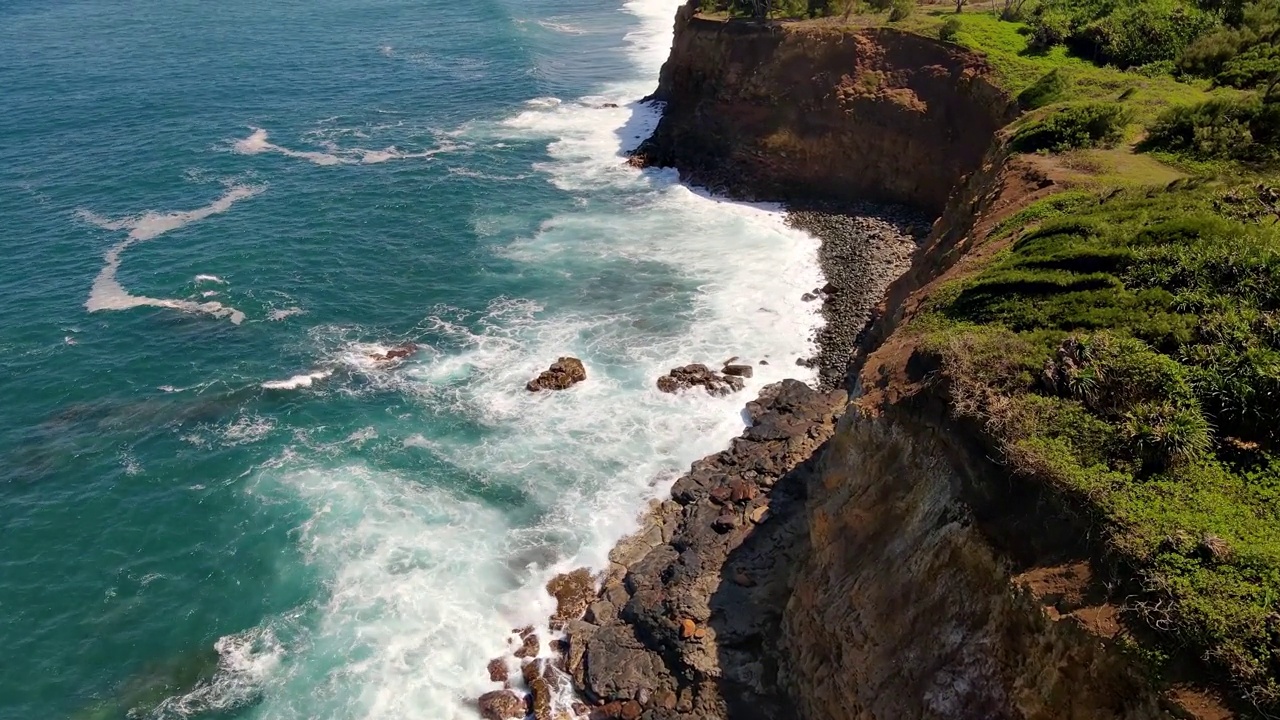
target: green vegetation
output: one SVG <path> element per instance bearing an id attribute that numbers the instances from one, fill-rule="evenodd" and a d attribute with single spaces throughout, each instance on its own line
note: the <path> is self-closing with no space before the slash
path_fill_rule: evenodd
<path id="1" fill-rule="evenodd" d="M 1132 114 L 1119 103 L 1110 102 L 1071 103 L 1059 107 L 1043 118 L 1025 124 L 1016 131 L 1012 139 L 1012 147 L 1021 152 L 1053 151 L 1062 152 L 1073 149 L 1114 146 L 1123 138 L 1123 134 Z"/>
<path id="2" fill-rule="evenodd" d="M 1183 155 L 1202 160 L 1221 158 L 1242 161 L 1262 162 L 1280 159 L 1280 102 L 1266 103 L 1255 97 L 1213 99 L 1196 105 L 1174 107 L 1162 114 L 1150 127 L 1144 147 Z"/>
<path id="3" fill-rule="evenodd" d="M 1131 609 L 1179 646 L 1207 658 L 1231 677 L 1243 694 L 1261 707 L 1276 707 L 1280 695 L 1280 471 L 1274 448 L 1280 437 L 1280 223 L 1280 190 L 1266 185 L 1228 188 L 1214 183 L 1184 181 L 1162 189 L 1063 194 L 1029 207 L 994 231 L 1005 234 L 1025 227 L 1008 249 L 977 275 L 957 281 L 935 295 L 926 316 L 915 321 L 925 350 L 937 359 L 956 414 L 980 421 L 1001 447 L 1012 470 L 1047 483 L 1096 528 L 1104 555 L 1133 580 Z"/>
<path id="4" fill-rule="evenodd" d="M 961 24 L 959 20 L 953 17 L 944 21 L 939 30 L 939 39 L 950 42 L 955 40 L 958 34 Z"/>
<path id="5" fill-rule="evenodd" d="M 721 0 L 732 14 L 804 19 L 800 24 L 882 25 L 893 12 L 895 27 L 980 52 L 1025 114 L 1007 130 L 1012 150 L 1043 153 L 1068 188 L 1000 222 L 985 241 L 1010 245 L 962 278 L 933 291 L 926 307 L 903 331 L 913 333 L 955 415 L 980 427 L 1014 473 L 1050 489 L 1054 503 L 1078 519 L 1102 562 L 1115 572 L 1129 618 L 1145 621 L 1162 643 L 1126 636 L 1128 654 L 1163 664 L 1173 656 L 1206 660 L 1229 691 L 1269 716 L 1280 715 L 1280 180 L 1280 0 L 1001 0 L 1000 6 L 941 2 L 894 13 L 895 0 Z"/>
<path id="6" fill-rule="evenodd" d="M 915 9 L 915 0 L 894 0 L 891 9 L 888 20 L 891 22 L 899 22 L 911 16 Z"/>
<path id="7" fill-rule="evenodd" d="M 1036 46 L 1045 48 L 1065 44 L 1081 56 L 1122 67 L 1131 67 L 1174 60 L 1191 41 L 1220 26 L 1220 17 L 1184 0 L 1131 0 L 1124 2 L 1109 0 L 1042 0 L 1032 17 L 1033 39 Z"/>

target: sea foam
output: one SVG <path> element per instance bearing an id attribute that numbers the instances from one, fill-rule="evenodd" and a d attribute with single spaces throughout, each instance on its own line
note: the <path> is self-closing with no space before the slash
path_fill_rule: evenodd
<path id="1" fill-rule="evenodd" d="M 455 133 L 460 144 L 542 143 L 548 156 L 533 168 L 543 179 L 585 201 L 545 219 L 534 231 L 510 239 L 494 251 L 532 277 L 553 279 L 573 299 L 496 298 L 483 308 L 433 307 L 408 339 L 449 349 L 425 351 L 399 366 L 373 360 L 388 347 L 371 341 L 376 328 L 317 328 L 311 336 L 317 361 L 345 369 L 329 383 L 353 394 L 401 393 L 415 402 L 416 411 L 385 418 L 373 435 L 361 424 L 342 431 L 365 439 L 358 457 L 332 443 L 319 449 L 300 441 L 257 469 L 245 489 L 265 503 L 298 506 L 307 517 L 295 529 L 298 547 L 326 584 L 308 646 L 289 653 L 267 683 L 258 713 L 263 718 L 475 718 L 472 698 L 492 688 L 483 669 L 489 659 L 510 651 L 510 628 L 534 624 L 546 639 L 551 600 L 542 589 L 553 574 L 582 565 L 602 569 L 616 540 L 637 527 L 637 514 L 697 458 L 719 449 L 743 428 L 741 406 L 765 385 L 788 377 L 815 378 L 793 360 L 811 354 L 820 316 L 800 295 L 822 283 L 815 238 L 788 227 L 777 208 L 722 201 L 680 185 L 673 172 L 635 170 L 624 163 L 625 153 L 655 126 L 661 109 L 634 102 L 650 90 L 671 41 L 671 18 L 680 0 L 636 0 L 624 8 L 642 21 L 626 38 L 636 77 L 576 100 L 531 102 L 510 118 L 469 123 Z M 672 366 L 696 361 L 714 364 L 735 355 L 756 366 L 744 392 L 726 398 L 658 392 L 653 381 Z M 566 353 L 585 360 L 589 380 L 560 393 L 525 393 L 524 382 Z M 498 216 L 476 220 L 501 237 L 508 226 Z"/>
<path id="2" fill-rule="evenodd" d="M 133 245 L 150 240 L 216 214 L 225 213 L 237 202 L 260 194 L 266 187 L 260 186 L 235 185 L 227 189 L 223 195 L 208 205 L 193 210 L 166 212 L 149 211 L 137 216 L 112 220 L 85 210 L 77 212 L 80 219 L 105 229 L 114 231 L 129 230 L 125 239 L 110 248 L 104 256 L 104 265 L 95 279 L 85 306 L 88 311 L 121 310 L 144 306 L 168 308 L 228 318 L 236 325 L 244 321 L 244 314 L 236 309 L 215 301 L 202 302 L 167 298 L 156 298 L 131 294 L 118 282 L 117 275 L 124 252 Z"/>
<path id="3" fill-rule="evenodd" d="M 368 149 L 358 147 L 343 149 L 330 142 L 321 143 L 327 151 L 309 151 L 295 150 L 270 142 L 268 132 L 260 128 L 252 128 L 252 133 L 247 137 L 236 141 L 232 146 L 233 151 L 240 154 L 251 155 L 272 152 L 296 159 L 301 159 L 323 166 L 362 164 L 378 164 L 393 160 L 418 159 L 427 159 L 441 153 L 450 152 L 458 149 L 459 145 L 446 143 L 432 149 L 414 152 L 401 151 L 393 145 L 382 149 Z"/>

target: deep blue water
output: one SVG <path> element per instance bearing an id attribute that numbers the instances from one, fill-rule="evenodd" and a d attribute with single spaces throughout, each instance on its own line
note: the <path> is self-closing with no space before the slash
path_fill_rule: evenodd
<path id="1" fill-rule="evenodd" d="M 0 217 L 5 231 L 0 276 L 0 644 L 0 717 L 472 718 L 469 698 L 489 688 L 484 663 L 504 649 L 511 628 L 546 618 L 545 579 L 575 564 L 603 565 L 608 548 L 687 463 L 738 432 L 743 399 L 658 394 L 652 379 L 675 363 L 765 359 L 747 392 L 786 376 L 808 377 L 792 360 L 808 353 L 816 318 L 798 295 L 819 284 L 815 241 L 785 228 L 776 213 L 708 199 L 679 185 L 670 173 L 626 168 L 621 153 L 651 129 L 658 111 L 634 103 L 654 86 L 677 2 L 316 0 L 307 3 L 0 0 Z M 585 359 L 589 381 L 560 395 L 526 394 L 523 383 L 563 353 Z M 408 341 L 420 349 L 404 363 L 378 363 L 371 356 Z"/>

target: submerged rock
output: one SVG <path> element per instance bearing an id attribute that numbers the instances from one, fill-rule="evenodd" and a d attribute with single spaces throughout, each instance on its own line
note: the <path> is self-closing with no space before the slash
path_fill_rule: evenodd
<path id="1" fill-rule="evenodd" d="M 581 360 L 574 357 L 565 356 L 560 358 L 545 371 L 526 385 L 527 391 L 536 392 L 542 390 L 563 390 L 586 379 L 585 368 Z"/>
<path id="2" fill-rule="evenodd" d="M 384 353 L 374 353 L 370 354 L 370 358 L 376 362 L 382 363 L 389 362 L 406 358 L 416 353 L 419 348 L 417 344 L 410 342 L 392 348 Z"/>
<path id="3" fill-rule="evenodd" d="M 746 378 L 752 378 L 754 370 L 752 366 L 744 364 L 727 364 L 721 369 L 724 375 L 741 377 Z"/>

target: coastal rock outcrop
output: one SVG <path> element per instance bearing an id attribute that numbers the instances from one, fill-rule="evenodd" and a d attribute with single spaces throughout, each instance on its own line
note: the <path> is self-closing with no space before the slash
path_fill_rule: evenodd
<path id="1" fill-rule="evenodd" d="M 559 359 L 537 377 L 527 383 L 526 389 L 531 392 L 536 392 L 542 390 L 563 390 L 586 379 L 586 372 L 582 361 L 577 358 L 566 356 Z"/>
<path id="2" fill-rule="evenodd" d="M 672 393 L 695 387 L 703 387 L 709 395 L 722 396 L 743 389 L 744 385 L 742 378 L 750 375 L 740 376 L 736 373 L 722 375 L 701 364 L 689 364 L 689 365 L 673 368 L 666 374 L 658 378 L 657 387 L 661 392 Z"/>
<path id="3" fill-rule="evenodd" d="M 756 612 L 760 606 L 777 606 L 787 590 L 786 572 L 797 561 L 801 526 L 792 521 L 803 504 L 804 479 L 811 469 L 804 463 L 830 435 L 848 397 L 843 391 L 819 392 L 798 381 L 788 380 L 768 387 L 747 408 L 753 423 L 726 451 L 700 460 L 673 487 L 672 498 L 655 506 L 640 532 L 619 544 L 611 555 L 612 568 L 583 618 L 568 620 L 565 666 L 575 685 L 597 704 L 598 717 L 676 718 L 723 717 L 732 705 L 753 708 L 745 717 L 792 717 L 777 693 L 776 665 L 757 651 L 778 631 L 780 617 Z"/>
<path id="4" fill-rule="evenodd" d="M 964 176 L 979 167 L 995 133 L 1016 116 L 1016 104 L 995 85 L 985 61 L 960 47 L 889 28 L 849 29 L 830 24 L 754 23 L 699 16 L 697 2 L 690 2 L 677 11 L 675 39 L 653 98 L 665 102 L 664 114 L 653 136 L 635 151 L 640 164 L 677 168 L 690 181 L 741 198 L 788 202 L 796 210 L 816 203 L 845 203 L 872 200 L 903 203 L 938 215 Z"/>

